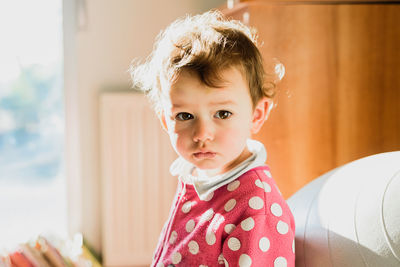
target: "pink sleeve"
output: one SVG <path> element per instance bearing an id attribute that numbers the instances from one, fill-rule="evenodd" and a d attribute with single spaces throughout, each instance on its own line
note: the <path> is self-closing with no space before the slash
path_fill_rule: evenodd
<path id="1" fill-rule="evenodd" d="M 238 266 L 242 267 L 247 266 L 269 266 L 280 267 L 289 266 L 287 267 L 295 266 L 294 241 L 294 228 L 290 224 L 290 217 L 284 215 L 277 217 L 263 214 L 251 216 L 242 220 L 240 224 L 236 226 L 235 230 L 226 238 L 223 244 L 223 254 L 226 266 Z"/>

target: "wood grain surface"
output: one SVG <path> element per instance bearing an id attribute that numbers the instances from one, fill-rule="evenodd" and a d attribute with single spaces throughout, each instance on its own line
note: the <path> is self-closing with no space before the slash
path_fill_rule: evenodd
<path id="1" fill-rule="evenodd" d="M 396 150 L 400 150 L 400 4 L 314 4 L 249 2 L 236 5 L 233 9 L 222 11 L 229 17 L 243 20 L 251 26 L 256 27 L 259 33 L 259 41 L 263 43 L 261 48 L 267 70 L 273 69 L 275 57 L 284 64 L 286 71 L 284 79 L 278 86 L 278 92 L 274 101 L 275 106 L 261 132 L 254 137 L 263 142 L 267 148 L 268 156 L 267 162 L 271 167 L 273 175 L 284 196 L 289 197 L 307 183 L 328 171 L 351 161 L 373 154 Z"/>

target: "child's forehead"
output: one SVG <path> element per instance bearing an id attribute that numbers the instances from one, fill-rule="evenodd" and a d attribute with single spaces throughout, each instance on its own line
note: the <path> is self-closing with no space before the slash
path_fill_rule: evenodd
<path id="1" fill-rule="evenodd" d="M 203 83 L 199 77 L 199 75 L 190 71 L 183 71 L 173 83 L 165 83 L 163 92 L 162 93 L 164 99 L 169 106 L 183 106 L 189 103 L 196 105 L 205 103 L 210 106 L 213 105 L 234 104 L 240 102 L 245 99 L 251 99 L 247 83 L 239 70 L 235 69 L 229 69 L 221 73 L 221 81 L 218 86 L 219 87 L 208 86 Z"/>

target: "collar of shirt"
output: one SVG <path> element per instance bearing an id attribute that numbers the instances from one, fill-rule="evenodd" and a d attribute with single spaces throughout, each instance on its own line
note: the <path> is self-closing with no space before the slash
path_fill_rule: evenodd
<path id="1" fill-rule="evenodd" d="M 206 176 L 205 173 L 200 170 L 198 176 L 192 176 L 195 166 L 181 157 L 177 159 L 171 164 L 170 173 L 174 176 L 178 176 L 183 183 L 193 185 L 200 199 L 205 200 L 207 196 L 219 188 L 233 181 L 247 171 L 256 167 L 264 165 L 267 157 L 267 154 L 263 144 L 256 140 L 248 139 L 247 142 L 247 148 L 253 154 L 251 156 L 231 170 L 225 173 L 213 176 Z"/>

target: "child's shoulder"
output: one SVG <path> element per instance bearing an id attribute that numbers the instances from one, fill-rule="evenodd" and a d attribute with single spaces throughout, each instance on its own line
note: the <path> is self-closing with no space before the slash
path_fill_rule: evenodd
<path id="1" fill-rule="evenodd" d="M 269 166 L 265 165 L 261 166 L 259 166 L 249 170 L 236 179 L 238 181 L 246 187 L 255 187 L 255 190 L 258 191 L 260 190 L 261 192 L 268 193 L 275 191 L 280 194 L 279 190 L 277 189 L 276 184 L 272 176 Z"/>
<path id="2" fill-rule="evenodd" d="M 224 191 L 228 193 L 226 197 L 231 198 L 235 198 L 238 202 L 245 203 L 254 211 L 264 208 L 267 203 L 274 202 L 281 202 L 283 198 L 271 174 L 270 168 L 266 165 L 264 165 L 249 170 L 243 174 L 235 180 L 227 185 Z"/>
<path id="3" fill-rule="evenodd" d="M 272 176 L 270 168 L 268 165 L 263 165 L 251 169 L 246 172 L 239 177 L 241 179 L 247 179 L 250 177 L 261 179 L 263 180 L 272 179 Z"/>
<path id="4" fill-rule="evenodd" d="M 234 220 L 236 221 L 231 223 L 238 223 L 243 218 L 258 216 L 269 216 L 272 214 L 290 214 L 289 207 L 288 207 L 271 174 L 270 168 L 267 166 L 262 166 L 251 169 L 226 186 L 225 190 L 225 195 L 220 199 L 228 204 L 224 205 L 230 207 L 233 202 L 236 211 L 235 216 L 227 218 L 227 220 Z"/>

